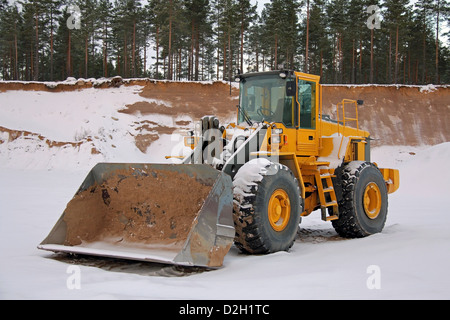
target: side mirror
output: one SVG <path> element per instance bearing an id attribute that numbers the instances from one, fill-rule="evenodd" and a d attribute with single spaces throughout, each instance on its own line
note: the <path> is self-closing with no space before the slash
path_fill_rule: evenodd
<path id="1" fill-rule="evenodd" d="M 364 101 L 362 100 L 357 100 L 357 105 L 363 105 L 364 103 Z"/>
<path id="2" fill-rule="evenodd" d="M 286 96 L 290 97 L 295 96 L 296 92 L 296 82 L 293 80 L 288 80 L 286 83 Z"/>

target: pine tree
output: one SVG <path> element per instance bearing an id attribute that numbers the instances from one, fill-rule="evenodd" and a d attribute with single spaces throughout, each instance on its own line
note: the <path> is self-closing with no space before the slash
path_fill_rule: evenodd
<path id="1" fill-rule="evenodd" d="M 112 17 L 111 13 L 113 8 L 112 3 L 108 0 L 100 0 L 97 11 L 99 20 L 99 32 L 101 29 L 101 42 L 102 50 L 101 48 L 102 64 L 102 71 L 101 75 L 104 77 L 108 77 L 110 72 L 112 71 L 112 64 L 108 59 L 111 53 L 111 47 L 110 43 L 111 31 Z"/>
<path id="2" fill-rule="evenodd" d="M 393 37 L 395 42 L 394 47 L 395 47 L 394 62 L 394 73 L 392 78 L 391 75 L 391 65 L 392 61 L 390 57 L 389 62 L 389 75 L 388 79 L 392 79 L 393 83 L 397 83 L 399 74 L 399 67 L 401 56 L 400 58 L 403 43 L 402 38 L 405 34 L 407 30 L 407 22 L 408 12 L 410 9 L 408 5 L 410 0 L 386 0 L 385 5 L 387 9 L 385 15 L 384 15 L 389 32 L 389 40 L 391 45 L 389 52 L 389 58 L 392 54 L 392 49 Z"/>
<path id="3" fill-rule="evenodd" d="M 166 2 L 162 0 L 150 0 L 148 4 L 147 9 L 149 17 L 149 21 L 151 22 L 151 35 L 155 43 L 155 51 L 156 51 L 154 67 L 154 76 L 156 79 L 160 79 L 164 77 L 159 71 L 161 54 L 160 55 L 161 47 L 161 40 L 162 28 L 166 20 L 166 13 L 164 9 L 163 4 Z"/>
<path id="4" fill-rule="evenodd" d="M 421 46 L 422 50 L 422 73 L 421 82 L 425 84 L 425 80 L 427 72 L 427 39 L 429 36 L 430 29 L 432 18 L 433 4 L 434 0 L 418 0 L 415 6 L 415 14 L 417 18 L 417 25 L 421 27 L 416 31 L 418 31 L 422 40 Z"/>
<path id="5" fill-rule="evenodd" d="M 262 38 L 263 30 L 262 21 L 260 17 L 255 23 L 253 23 L 249 29 L 248 41 L 247 54 L 249 56 L 248 63 L 248 70 L 241 69 L 242 73 L 248 71 L 260 72 L 260 58 L 263 53 L 263 42 Z"/>
<path id="6" fill-rule="evenodd" d="M 238 7 L 239 13 L 240 35 L 240 70 L 244 70 L 244 36 L 251 23 L 255 21 L 256 15 L 256 5 L 252 6 L 249 0 L 240 0 Z"/>
<path id="7" fill-rule="evenodd" d="M 347 16 L 348 5 L 347 1 L 343 0 L 335 0 L 337 1 L 330 2 L 327 7 L 327 14 L 329 18 L 329 22 L 330 34 L 333 40 L 333 60 L 332 67 L 334 71 L 334 83 L 342 83 L 344 75 L 344 36 L 347 23 L 345 19 Z"/>
<path id="8" fill-rule="evenodd" d="M 437 0 L 434 6 L 434 10 L 436 17 L 436 35 L 435 46 L 436 50 L 435 55 L 435 83 L 440 84 L 439 61 L 439 55 L 440 47 L 439 36 L 441 19 L 446 20 L 449 24 L 448 20 L 450 16 L 450 2 L 447 0 Z"/>
<path id="9" fill-rule="evenodd" d="M 287 0 L 283 1 L 279 0 L 272 0 L 271 3 L 266 4 L 263 20 L 264 28 L 263 38 L 266 37 L 269 41 L 269 47 L 272 49 L 271 54 L 271 68 L 277 70 L 282 64 L 286 68 L 293 68 L 295 59 L 296 49 L 299 45 L 298 11 L 300 7 L 298 2 L 294 0 Z"/>
<path id="10" fill-rule="evenodd" d="M 72 44 L 70 40 L 71 40 L 71 30 L 67 27 L 66 23 L 70 15 L 65 8 L 62 9 L 62 15 L 58 18 L 57 23 L 59 27 L 56 32 L 55 36 L 54 45 L 54 64 L 55 70 L 54 75 L 55 79 L 61 80 L 66 78 L 71 75 L 72 66 L 71 49 Z"/>
<path id="11" fill-rule="evenodd" d="M 347 60 L 351 66 L 350 71 L 350 83 L 364 82 L 362 69 L 363 51 L 363 47 L 366 47 L 366 40 L 370 37 L 366 23 L 367 18 L 364 13 L 366 8 L 365 0 L 351 0 L 347 12 L 348 16 L 347 19 L 348 23 L 346 29 L 346 33 L 345 37 L 350 49 L 347 53 L 348 55 Z M 356 81 L 358 77 L 360 81 Z"/>
<path id="12" fill-rule="evenodd" d="M 2 36 L 0 39 L 0 60 L 1 62 L 0 69 L 2 69 L 2 75 L 3 79 L 8 79 L 19 80 L 19 63 L 18 40 L 21 22 L 21 18 L 17 6 L 13 5 L 10 6 L 6 3 L 0 3 L 2 10 L 0 13 L 0 18 L 2 22 L 0 26 L 0 32 Z"/>
<path id="13" fill-rule="evenodd" d="M 138 68 L 136 55 L 137 47 L 136 38 L 137 40 L 137 31 L 136 27 L 142 17 L 141 12 L 141 5 L 140 1 L 134 0 L 116 0 L 114 10 L 114 14 L 112 31 L 115 42 L 114 44 L 117 50 L 117 63 L 120 70 L 118 73 L 125 77 L 136 77 Z"/>
<path id="14" fill-rule="evenodd" d="M 308 60 L 309 70 L 312 73 L 320 75 L 322 82 L 327 82 L 330 76 L 326 67 L 332 63 L 332 51 L 327 29 L 327 23 L 328 23 L 325 10 L 325 0 L 314 0 L 310 4 L 309 40 L 309 56 Z"/>
<path id="15" fill-rule="evenodd" d="M 239 38 L 239 30 L 237 8 L 238 8 L 236 0 L 219 0 L 217 3 L 217 7 L 220 12 L 220 18 L 218 22 L 217 33 L 218 31 L 218 41 L 219 47 L 222 53 L 221 61 L 222 69 L 222 76 L 223 80 L 231 79 L 234 65 L 235 65 L 234 49 L 240 46 L 236 42 Z"/>
<path id="16" fill-rule="evenodd" d="M 50 74 L 49 78 L 52 82 L 54 78 L 54 63 L 53 59 L 54 51 L 54 36 L 57 26 L 56 22 L 58 18 L 61 14 L 61 10 L 60 9 L 62 4 L 62 0 L 49 0 L 49 4 L 48 5 L 49 11 L 47 12 L 50 25 Z"/>
<path id="17" fill-rule="evenodd" d="M 196 81 L 200 80 L 199 79 L 201 49 L 200 49 L 201 43 L 207 30 L 212 28 L 209 22 L 210 8 L 209 0 L 185 0 L 184 3 L 186 9 L 185 13 L 187 19 L 190 23 L 191 29 L 190 48 L 188 72 L 188 80 L 192 79 Z"/>

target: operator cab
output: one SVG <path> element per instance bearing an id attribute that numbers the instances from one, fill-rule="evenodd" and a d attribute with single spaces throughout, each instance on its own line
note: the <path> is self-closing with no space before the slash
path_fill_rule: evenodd
<path id="1" fill-rule="evenodd" d="M 242 125 L 251 125 L 255 122 L 266 122 L 278 124 L 290 138 L 289 146 L 284 145 L 281 151 L 290 152 L 300 152 L 304 155 L 318 155 L 318 142 L 317 125 L 319 102 L 319 86 L 320 77 L 290 70 L 276 70 L 278 71 L 258 72 L 238 75 L 236 79 L 240 82 L 240 96 L 237 124 Z"/>
<path id="2" fill-rule="evenodd" d="M 240 112 L 238 112 L 238 124 L 247 122 L 248 118 L 251 122 L 259 122 L 264 121 L 276 123 L 281 123 L 288 128 L 294 128 L 315 129 L 316 111 L 316 92 L 317 82 L 301 79 L 292 71 L 270 71 L 268 72 L 252 73 L 240 75 L 235 79 L 240 81 Z"/>
<path id="3" fill-rule="evenodd" d="M 258 122 L 265 121 L 269 122 L 282 123 L 287 127 L 291 127 L 294 125 L 293 116 L 293 108 L 295 97 L 295 78 L 292 73 L 287 72 L 273 71 L 274 72 L 252 73 L 239 76 L 240 84 L 240 107 L 241 111 L 238 115 L 238 124 L 246 121 L 245 117 L 247 117 L 253 122 Z"/>

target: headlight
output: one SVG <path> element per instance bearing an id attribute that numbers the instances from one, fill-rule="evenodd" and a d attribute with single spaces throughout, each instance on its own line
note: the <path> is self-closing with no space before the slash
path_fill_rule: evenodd
<path id="1" fill-rule="evenodd" d="M 272 135 L 279 135 L 283 134 L 283 129 L 281 128 L 273 128 L 272 131 Z"/>
<path id="2" fill-rule="evenodd" d="M 279 135 L 272 135 L 271 139 L 271 143 L 274 144 L 280 144 L 281 142 L 281 136 Z"/>
<path id="3" fill-rule="evenodd" d="M 193 136 L 189 136 L 184 138 L 184 142 L 185 146 L 190 147 L 191 147 L 191 148 L 195 146 L 197 141 L 196 142 L 196 138 Z"/>

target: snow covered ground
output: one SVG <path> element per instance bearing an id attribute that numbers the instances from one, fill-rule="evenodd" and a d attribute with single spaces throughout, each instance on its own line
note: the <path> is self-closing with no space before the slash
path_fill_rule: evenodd
<path id="1" fill-rule="evenodd" d="M 88 172 L 95 162 L 105 160 L 105 155 L 93 154 L 82 148 L 37 146 L 42 142 L 21 137 L 9 142 L 4 132 L 0 153 L 0 299 L 450 299 L 450 216 L 447 202 L 450 194 L 450 169 L 450 142 L 434 146 L 411 147 L 407 146 L 380 147 L 373 150 L 371 159 L 381 166 L 399 168 L 401 180 L 400 189 L 389 197 L 388 219 L 383 232 L 363 239 L 341 239 L 329 223 L 321 221 L 319 211 L 303 219 L 296 242 L 290 251 L 261 256 L 242 255 L 234 246 L 225 258 L 223 268 L 211 271 L 191 270 L 187 273 L 172 267 L 149 263 L 115 261 L 84 258 L 73 260 L 40 250 L 36 248 L 52 228 Z M 43 119 L 43 113 L 38 112 L 33 116 L 43 122 L 25 123 L 31 119 L 0 112 L 0 125 L 15 130 L 29 130 L 59 141 L 76 140 L 74 136 L 84 128 L 80 123 L 93 124 L 92 118 L 68 116 L 53 116 L 63 122 L 59 130 L 51 127 L 52 121 Z M 112 136 L 117 148 L 108 148 L 106 160 L 127 161 L 139 152 L 131 148 L 132 141 L 124 137 L 120 140 L 119 122 L 133 121 L 120 114 L 120 121 L 111 118 L 118 117 L 115 110 L 121 107 L 117 98 L 114 110 L 102 110 L 107 116 L 101 127 Z M 159 162 L 166 161 L 163 157 L 176 142 L 168 135 L 164 135 L 134 162 L 144 161 Z M 93 135 L 99 135 L 98 126 L 90 129 Z M 130 143 L 125 152 L 118 147 Z M 18 111 L 26 107 L 18 104 Z"/>
<path id="2" fill-rule="evenodd" d="M 162 267 L 157 265 L 148 266 L 138 263 L 101 268 L 97 266 L 79 265 L 80 289 L 69 289 L 67 283 L 72 275 L 70 260 L 60 261 L 52 258 L 52 254 L 37 250 L 36 245 L 47 235 L 78 187 L 87 171 L 41 170 L 0 169 L 0 298 L 17 299 L 267 299 L 434 299 L 450 299 L 450 276 L 448 272 L 450 265 L 450 220 L 447 203 L 450 189 L 448 185 L 450 174 L 445 165 L 450 159 L 450 142 L 429 148 L 382 148 L 374 150 L 374 155 L 382 164 L 384 155 L 386 162 L 397 164 L 401 171 L 401 188 L 389 198 L 389 215 L 384 232 L 364 239 L 344 240 L 337 236 L 330 223 L 321 221 L 318 212 L 304 219 L 296 243 L 289 253 L 282 252 L 265 256 L 243 256 L 234 247 L 225 258 L 225 267 L 219 270 L 195 273 L 182 277 L 164 277 L 153 271 Z M 241 290 L 237 288 L 248 288 L 252 290 Z"/>

